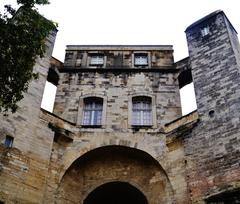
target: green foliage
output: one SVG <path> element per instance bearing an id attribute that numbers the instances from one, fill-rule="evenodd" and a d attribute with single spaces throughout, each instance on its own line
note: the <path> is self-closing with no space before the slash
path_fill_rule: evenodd
<path id="1" fill-rule="evenodd" d="M 35 4 L 47 4 L 48 0 L 17 0 L 18 3 L 23 5 L 16 11 L 10 5 L 5 6 L 6 11 L 4 14 L 0 14 L 0 112 L 11 110 L 14 113 L 17 109 L 17 102 L 21 100 L 23 97 L 24 92 L 27 92 L 30 81 L 37 78 L 37 74 L 32 71 L 37 57 L 43 57 L 45 52 L 45 42 L 46 38 L 55 27 L 54 23 L 42 17 L 34 7 Z"/>

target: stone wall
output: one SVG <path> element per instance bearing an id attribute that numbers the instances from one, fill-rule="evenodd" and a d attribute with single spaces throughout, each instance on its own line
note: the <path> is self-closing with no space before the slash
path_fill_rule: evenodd
<path id="1" fill-rule="evenodd" d="M 62 118 L 62 122 L 56 121 L 49 115 L 43 114 L 42 118 L 51 122 L 55 130 L 55 137 L 49 170 L 48 187 L 45 204 L 55 201 L 61 203 L 76 203 L 83 202 L 89 193 L 103 184 L 110 182 L 126 182 L 138 188 L 147 198 L 148 202 L 152 204 L 163 203 L 184 203 L 188 202 L 187 185 L 185 179 L 185 164 L 182 140 L 174 136 L 176 132 L 171 128 L 165 129 L 165 124 L 181 116 L 181 112 L 178 85 L 178 71 L 173 64 L 173 58 L 168 54 L 173 52 L 169 50 L 168 52 L 161 51 L 162 59 L 171 59 L 168 63 L 168 70 L 165 65 L 153 68 L 148 66 L 143 68 L 133 69 L 130 64 L 128 69 L 124 67 L 103 67 L 99 68 L 87 67 L 69 67 L 69 58 L 65 61 L 66 67 L 60 70 L 60 79 L 55 102 L 54 113 Z M 153 117 L 153 125 L 149 127 L 133 127 L 131 123 L 131 109 L 132 97 L 145 95 L 152 97 Z M 100 96 L 106 105 L 104 123 L 99 127 L 86 127 L 82 125 L 83 99 L 90 96 Z M 124 53 L 119 47 L 117 52 Z M 154 51 L 154 55 L 160 52 Z M 89 50 L 94 50 L 91 46 Z"/>
<path id="2" fill-rule="evenodd" d="M 153 204 L 162 203 L 172 203 L 174 199 L 173 194 L 173 190 L 169 181 L 163 169 L 147 154 L 138 150 L 121 146 L 110 146 L 97 149 L 90 152 L 76 160 L 67 171 L 62 179 L 61 184 L 58 190 L 58 203 L 83 203 L 84 199 L 96 188 L 101 185 L 112 181 L 116 181 L 127 182 L 140 189 L 142 193 L 146 196 L 148 203 L 155 203 Z M 120 197 L 124 197 L 126 195 L 117 195 Z"/>
<path id="3" fill-rule="evenodd" d="M 108 184 L 131 186 L 140 192 L 149 204 L 184 204 L 188 203 L 231 204 L 239 203 L 240 175 L 239 165 L 240 139 L 239 130 L 240 126 L 239 113 L 240 106 L 239 47 L 236 32 L 222 11 L 217 11 L 189 26 L 186 31 L 190 56 L 174 64 L 172 46 L 67 46 L 65 65 L 53 58 L 52 72 L 49 78 L 53 84 L 58 85 L 54 114 L 40 109 L 42 95 L 50 64 L 50 57 L 55 37 L 54 33 L 48 40 L 48 55 L 43 59 L 38 59 L 34 70 L 40 74 L 40 78 L 32 83 L 16 114 L 0 115 L 0 184 L 0 201 L 7 203 L 80 203 L 89 204 L 86 200 L 98 189 Z M 132 110 L 132 99 L 136 96 L 147 96 L 151 98 L 153 124 L 146 126 L 133 126 L 131 118 Z M 84 99 L 91 96 L 103 98 L 103 117 L 101 125 L 87 127 L 82 124 Z M 181 118 L 178 78 L 183 85 L 194 81 L 198 110 Z M 140 53 L 147 57 L 149 64 L 139 67 L 134 65 L 134 54 Z M 102 66 L 89 66 L 90 55 L 100 54 L 104 56 Z M 14 138 L 13 147 L 9 148 L 3 145 L 7 135 Z"/>
<path id="4" fill-rule="evenodd" d="M 66 51 L 64 66 L 70 68 L 74 68 L 78 69 L 99 67 L 100 66 L 92 65 L 91 66 L 90 59 L 92 55 L 104 55 L 104 63 L 100 67 L 103 68 L 136 68 L 134 61 L 134 54 L 146 54 L 148 59 L 148 67 L 157 68 L 169 67 L 173 66 L 173 50 L 171 45 L 121 45 L 90 45 L 92 46 L 84 45 L 68 45 Z"/>
<path id="5" fill-rule="evenodd" d="M 47 126 L 47 122 L 40 119 L 39 116 L 41 111 L 40 108 L 43 92 L 50 64 L 49 61 L 52 55 L 50 54 L 41 59 L 37 59 L 36 65 L 34 67 L 35 72 L 39 73 L 39 79 L 31 81 L 28 91 L 24 96 L 24 99 L 18 104 L 19 108 L 17 112 L 13 114 L 12 113 L 0 114 L 0 139 L 1 143 L 0 148 L 0 162 L 1 166 L 0 171 L 0 200 L 9 203 L 40 203 L 42 202 L 46 181 L 53 137 L 53 133 Z M 52 51 L 56 35 L 54 30 L 49 37 L 46 43 L 48 48 L 47 53 L 51 53 Z M 14 138 L 13 144 L 13 148 L 5 148 L 4 143 L 6 136 L 10 136 Z"/>
<path id="6" fill-rule="evenodd" d="M 238 62 L 239 54 L 235 54 L 239 48 L 239 44 L 231 44 L 236 41 L 237 37 L 234 29 L 222 11 L 217 11 L 202 19 L 187 28 L 186 32 L 188 43 L 190 58 L 190 64 L 192 72 L 200 121 L 195 129 L 194 128 L 191 134 L 186 135 L 184 143 L 187 162 L 187 172 L 189 191 L 191 197 L 192 203 L 205 203 L 204 199 L 223 192 L 227 192 L 240 187 L 239 153 L 240 151 L 240 123 L 239 119 L 240 99 L 240 88 L 239 66 Z M 204 36 L 201 33 L 203 28 L 209 28 L 209 33 Z"/>
<path id="7" fill-rule="evenodd" d="M 156 122 L 155 128 L 163 128 L 164 124 L 176 118 L 181 116 L 181 112 L 178 86 L 177 73 L 145 72 L 131 73 L 131 71 L 126 72 L 120 71 L 117 73 L 108 72 L 100 73 L 92 71 L 75 73 L 62 73 L 60 76 L 60 81 L 57 89 L 56 100 L 54 108 L 54 113 L 71 122 L 81 125 L 81 121 L 78 120 L 81 116 L 81 111 L 79 113 L 80 99 L 85 97 L 98 95 L 102 97 L 106 97 L 107 104 L 106 113 L 106 129 L 116 129 L 120 131 L 131 131 L 131 127 L 129 119 L 129 101 L 131 101 L 131 97 L 137 95 L 147 95 L 152 96 L 155 104 Z"/>
<path id="8" fill-rule="evenodd" d="M 41 115 L 42 120 L 50 121 L 56 131 L 53 145 L 46 193 L 44 203 L 52 203 L 55 201 L 58 203 L 76 203 L 81 202 L 96 188 L 106 183 L 113 182 L 127 182 L 138 188 L 147 198 L 149 202 L 156 204 L 160 202 L 167 203 L 174 201 L 179 204 L 188 202 L 187 185 L 185 175 L 185 162 L 184 151 L 181 136 L 184 132 L 192 128 L 197 120 L 197 115 L 187 116 L 168 125 L 163 133 L 153 133 L 144 129 L 134 133 L 121 132 L 117 130 L 108 132 L 101 129 L 80 129 L 73 124 L 49 114 L 46 112 Z"/>

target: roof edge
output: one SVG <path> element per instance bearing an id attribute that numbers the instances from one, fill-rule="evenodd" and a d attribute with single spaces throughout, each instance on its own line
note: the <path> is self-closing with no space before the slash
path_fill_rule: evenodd
<path id="1" fill-rule="evenodd" d="M 187 27 L 185 31 L 186 32 L 199 24 L 208 19 L 212 17 L 217 15 L 218 14 L 223 13 L 225 15 L 223 11 L 221 10 L 217 10 L 211 13 L 196 21 Z"/>
<path id="2" fill-rule="evenodd" d="M 213 17 L 214 16 L 218 15 L 219 14 L 223 14 L 229 23 L 230 25 L 236 33 L 237 35 L 238 33 L 234 27 L 231 22 L 226 15 L 223 10 L 217 10 L 200 19 L 193 23 L 189 26 L 186 28 L 185 32 L 186 32 L 199 24 L 208 19 Z"/>
<path id="3" fill-rule="evenodd" d="M 83 50 L 136 50 L 145 50 L 143 49 L 150 50 L 173 50 L 173 45 L 67 45 L 66 48 L 66 50 L 76 50 L 74 49 Z"/>

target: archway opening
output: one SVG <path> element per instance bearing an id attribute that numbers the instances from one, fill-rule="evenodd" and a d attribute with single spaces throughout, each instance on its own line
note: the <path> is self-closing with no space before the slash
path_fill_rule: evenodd
<path id="1" fill-rule="evenodd" d="M 172 187 L 164 170 L 157 161 L 152 156 L 145 152 L 137 149 L 128 147 L 114 145 L 112 146 L 106 146 L 97 148 L 90 151 L 75 160 L 65 173 L 57 190 L 56 194 L 58 203 L 70 203 L 97 204 L 119 204 L 117 203 L 125 204 L 132 203 L 136 204 L 159 203 L 170 203 L 174 201 L 174 195 Z M 138 184 L 135 187 L 130 184 Z M 108 183 L 111 181 L 115 181 L 112 183 Z M 115 199 L 113 203 L 112 199 Z"/>
<path id="2" fill-rule="evenodd" d="M 98 187 L 90 193 L 87 197 L 84 202 L 84 204 L 134 204 L 148 204 L 147 200 L 143 193 L 135 187 L 130 184 L 126 182 L 111 182 L 102 185 Z"/>

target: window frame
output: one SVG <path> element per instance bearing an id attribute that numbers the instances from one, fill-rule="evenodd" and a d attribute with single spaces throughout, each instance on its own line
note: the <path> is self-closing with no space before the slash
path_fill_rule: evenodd
<path id="1" fill-rule="evenodd" d="M 100 127 L 102 123 L 102 118 L 103 104 L 103 100 L 102 98 L 94 97 L 89 97 L 84 99 L 83 114 L 82 122 L 82 126 L 96 126 Z"/>
<path id="2" fill-rule="evenodd" d="M 152 95 L 144 92 L 144 93 L 135 94 L 129 95 L 128 108 L 128 127 L 131 128 L 157 128 L 156 111 L 156 99 L 155 95 Z M 150 99 L 151 103 L 151 124 L 146 124 L 148 125 L 142 124 L 133 124 L 133 116 L 134 118 L 133 111 L 133 99 L 138 97 L 143 98 L 145 97 Z"/>
<path id="3" fill-rule="evenodd" d="M 87 64 L 89 67 L 96 68 L 101 68 L 106 67 L 106 55 L 105 57 L 104 53 L 94 52 L 89 52 L 88 55 L 88 60 Z M 102 62 L 100 63 L 92 63 L 92 59 L 95 57 L 99 58 L 98 57 L 102 59 Z"/>
<path id="4" fill-rule="evenodd" d="M 201 28 L 201 35 L 203 38 L 210 35 L 210 30 L 209 26 L 205 26 Z"/>
<path id="5" fill-rule="evenodd" d="M 151 67 L 151 57 L 150 52 L 139 51 L 135 51 L 132 55 L 132 63 L 134 68 L 144 68 Z M 145 57 L 147 61 L 147 63 L 143 64 L 136 64 L 136 57 L 142 57 L 140 56 L 145 56 Z"/>
<path id="6" fill-rule="evenodd" d="M 105 128 L 106 126 L 106 114 L 107 100 L 106 96 L 101 95 L 97 94 L 87 94 L 89 95 L 80 96 L 79 101 L 78 112 L 76 125 L 85 128 Z M 92 100 L 90 99 L 95 99 L 100 101 L 101 99 L 102 103 L 101 120 L 101 124 L 85 124 L 83 123 L 84 117 L 84 113 L 85 101 L 88 100 Z M 94 114 L 96 113 L 92 113 L 90 114 Z"/>
<path id="7" fill-rule="evenodd" d="M 13 147 L 14 137 L 10 136 L 11 135 L 6 135 L 4 142 L 4 146 L 7 148 L 12 148 Z"/>
<path id="8" fill-rule="evenodd" d="M 132 126 L 152 126 L 153 121 L 152 114 L 152 98 L 144 96 L 137 96 L 132 98 L 132 122 L 131 120 Z"/>

